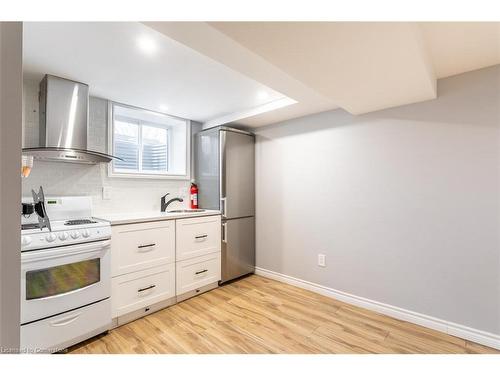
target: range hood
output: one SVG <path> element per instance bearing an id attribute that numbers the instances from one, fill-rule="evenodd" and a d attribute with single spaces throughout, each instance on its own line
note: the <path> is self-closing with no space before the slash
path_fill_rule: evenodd
<path id="1" fill-rule="evenodd" d="M 89 86 L 85 84 L 50 75 L 46 75 L 40 83 L 39 110 L 39 147 L 23 148 L 23 155 L 32 155 L 35 159 L 51 161 L 60 161 L 89 164 L 106 163 L 114 159 L 120 159 L 116 157 L 87 149 L 88 121 Z"/>

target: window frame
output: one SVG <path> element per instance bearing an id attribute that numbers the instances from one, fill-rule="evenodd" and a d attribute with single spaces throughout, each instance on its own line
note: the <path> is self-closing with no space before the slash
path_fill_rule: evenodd
<path id="1" fill-rule="evenodd" d="M 187 119 L 134 106 L 112 101 L 108 101 L 107 131 L 108 139 L 108 148 L 113 155 L 114 147 L 114 107 L 119 106 L 145 112 L 159 114 L 179 121 L 184 121 L 186 125 L 186 153 L 185 157 L 186 163 L 186 173 L 182 174 L 154 172 L 131 172 L 115 171 L 114 162 L 108 163 L 108 177 L 114 178 L 137 179 L 154 179 L 191 180 L 191 121 Z M 171 139 L 171 130 L 167 127 L 167 169 L 170 163 L 172 155 Z M 142 169 L 142 141 L 142 126 L 139 126 L 139 164 Z M 161 127 L 161 125 L 146 121 L 142 122 L 138 121 L 140 125 L 153 126 Z"/>

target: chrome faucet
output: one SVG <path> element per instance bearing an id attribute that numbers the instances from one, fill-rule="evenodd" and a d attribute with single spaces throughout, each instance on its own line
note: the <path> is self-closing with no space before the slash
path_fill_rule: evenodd
<path id="1" fill-rule="evenodd" d="M 167 208 L 172 202 L 176 201 L 183 202 L 183 199 L 178 197 L 173 198 L 167 201 L 166 202 L 166 197 L 170 194 L 168 193 L 161 197 L 161 212 L 165 212 Z"/>

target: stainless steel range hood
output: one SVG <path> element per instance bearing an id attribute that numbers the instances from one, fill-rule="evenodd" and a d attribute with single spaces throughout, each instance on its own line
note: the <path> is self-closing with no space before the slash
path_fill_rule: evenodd
<path id="1" fill-rule="evenodd" d="M 113 156 L 87 149 L 88 119 L 89 86 L 85 84 L 50 75 L 46 75 L 40 83 L 39 134 L 39 147 L 23 148 L 23 155 L 32 155 L 36 159 L 51 161 L 60 161 L 91 164 L 103 162 L 109 162 L 114 159 L 120 159 Z"/>

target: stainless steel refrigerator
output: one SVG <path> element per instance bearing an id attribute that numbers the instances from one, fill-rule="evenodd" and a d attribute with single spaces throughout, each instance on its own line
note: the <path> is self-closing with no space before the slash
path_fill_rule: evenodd
<path id="1" fill-rule="evenodd" d="M 199 191 L 199 207 L 206 209 L 216 209 L 222 212 L 222 283 L 255 271 L 255 167 L 254 134 L 247 132 L 222 126 L 204 130 L 196 134 L 194 138 L 195 148 L 195 178 Z"/>

